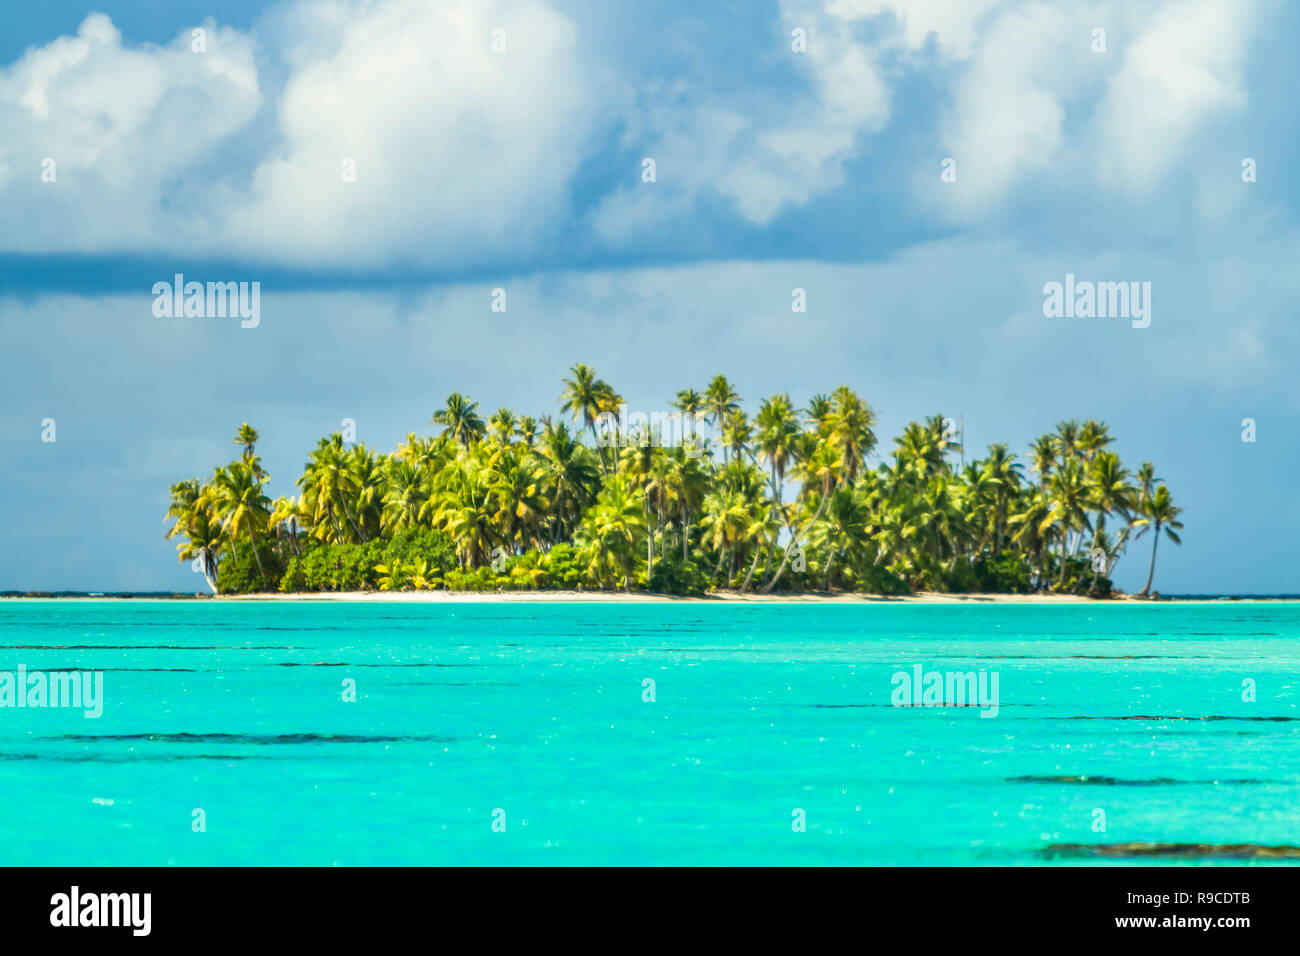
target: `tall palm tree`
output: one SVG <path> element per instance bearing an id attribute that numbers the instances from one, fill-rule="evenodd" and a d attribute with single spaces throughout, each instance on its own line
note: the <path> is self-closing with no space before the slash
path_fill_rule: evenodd
<path id="1" fill-rule="evenodd" d="M 519 418 L 516 425 L 517 432 L 521 441 L 530 449 L 534 446 L 539 433 L 537 420 L 531 416 L 524 415 Z"/>
<path id="2" fill-rule="evenodd" d="M 875 417 L 871 409 L 859 396 L 846 386 L 840 386 L 833 392 L 829 439 L 832 445 L 840 453 L 842 469 L 848 482 L 855 481 L 865 461 L 876 445 L 876 438 L 873 429 Z"/>
<path id="3" fill-rule="evenodd" d="M 1138 594 L 1143 597 L 1149 596 L 1153 578 L 1160 532 L 1164 530 L 1167 537 L 1176 544 L 1181 544 L 1181 537 L 1176 533 L 1184 528 L 1179 518 L 1184 509 L 1174 505 L 1173 498 L 1164 484 L 1157 487 L 1146 505 L 1145 516 L 1138 522 L 1143 526 L 1139 536 L 1149 529 L 1154 529 L 1152 554 L 1147 578 L 1144 587 Z"/>
<path id="4" fill-rule="evenodd" d="M 1104 531 L 1107 517 L 1116 512 L 1127 519 L 1137 504 L 1136 491 L 1130 483 L 1127 469 L 1123 467 L 1118 456 L 1114 452 L 1100 451 L 1092 459 L 1087 478 L 1088 505 L 1097 515 L 1094 534 L 1090 553 L 1098 549 L 1100 537 Z M 1095 566 L 1093 578 L 1089 588 L 1090 594 L 1096 590 L 1101 571 L 1100 566 Z"/>
<path id="5" fill-rule="evenodd" d="M 452 392 L 447 398 L 444 408 L 435 412 L 429 423 L 444 426 L 443 434 L 465 447 L 481 439 L 484 433 L 485 426 L 482 417 L 477 413 L 478 403 L 457 392 Z"/>
<path id="6" fill-rule="evenodd" d="M 550 545 L 570 536 L 586 510 L 594 501 L 601 484 L 599 465 L 590 451 L 573 437 L 565 423 L 561 422 L 546 429 L 541 444 L 541 456 L 547 471 L 545 494 L 550 503 Z"/>
<path id="7" fill-rule="evenodd" d="M 1090 526 L 1086 509 L 1088 487 L 1082 464 L 1076 459 L 1067 459 L 1052 477 L 1049 483 L 1050 508 L 1042 523 L 1042 531 L 1052 525 L 1057 529 L 1060 545 L 1060 565 L 1057 589 L 1063 588 L 1065 582 L 1069 555 L 1068 539 L 1072 530 L 1081 533 Z"/>
<path id="8" fill-rule="evenodd" d="M 695 516 L 700 513 L 710 485 L 711 477 L 698 459 L 686 454 L 682 448 L 676 448 L 670 453 L 666 466 L 665 483 L 667 498 L 680 534 L 681 553 L 683 562 L 689 560 L 690 535 Z"/>
<path id="9" fill-rule="evenodd" d="M 1001 556 L 1009 516 L 1008 509 L 1022 482 L 1022 466 L 1016 462 L 1016 456 L 1010 453 L 1006 443 L 994 443 L 989 446 L 989 457 L 985 460 L 983 471 L 996 483 L 995 498 L 995 521 L 993 553 L 995 558 Z"/>
<path id="10" fill-rule="evenodd" d="M 1059 449 L 1055 437 L 1051 435 L 1042 435 L 1033 442 L 1030 447 L 1031 469 L 1039 474 L 1039 487 L 1045 489 L 1049 478 L 1058 461 Z"/>
<path id="11" fill-rule="evenodd" d="M 1079 430 L 1077 442 L 1078 449 L 1086 461 L 1091 461 L 1100 453 L 1104 451 L 1113 440 L 1106 423 L 1093 419 L 1088 419 Z"/>
<path id="12" fill-rule="evenodd" d="M 233 439 L 235 444 L 242 446 L 242 460 L 249 461 L 253 457 L 255 445 L 259 438 L 258 432 L 246 422 L 241 425 Z"/>
<path id="13" fill-rule="evenodd" d="M 513 441 L 518 422 L 517 416 L 511 409 L 501 406 L 488 422 L 488 432 L 499 445 L 508 445 Z"/>
<path id="14" fill-rule="evenodd" d="M 705 413 L 706 409 L 704 397 L 693 389 L 688 388 L 677 391 L 672 407 L 678 410 L 684 415 L 694 417 Z"/>
<path id="15" fill-rule="evenodd" d="M 718 373 L 710 382 L 704 393 L 704 406 L 714 426 L 719 428 L 729 416 L 740 409 L 740 397 L 732 385 L 724 375 Z"/>
<path id="16" fill-rule="evenodd" d="M 268 524 L 270 499 L 263 491 L 259 472 L 251 463 L 236 461 L 225 467 L 216 469 L 209 490 L 209 501 L 232 545 L 242 536 L 247 535 L 255 562 L 264 581 L 266 576 L 257 545 L 257 534 L 266 530 Z"/>
<path id="17" fill-rule="evenodd" d="M 594 369 L 582 363 L 573 365 L 570 371 L 572 377 L 563 380 L 565 388 L 561 395 L 561 411 L 572 415 L 572 420 L 576 422 L 581 420 L 582 426 L 590 431 L 595 442 L 595 421 L 600 414 L 611 390 L 605 382 L 597 378 Z"/>

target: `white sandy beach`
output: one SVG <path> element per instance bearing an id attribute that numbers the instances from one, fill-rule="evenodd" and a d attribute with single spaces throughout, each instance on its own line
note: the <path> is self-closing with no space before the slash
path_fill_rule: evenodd
<path id="1" fill-rule="evenodd" d="M 328 601 L 448 603 L 660 603 L 743 604 L 988 604 L 995 603 L 1040 604 L 1105 603 L 1074 595 L 957 594 L 922 593 L 904 596 L 879 596 L 847 593 L 843 594 L 763 595 L 751 593 L 713 592 L 701 597 L 689 597 L 649 594 L 642 592 L 588 591 L 537 591 L 455 592 L 439 591 L 380 592 L 336 592 L 218 596 L 215 600 L 230 601 L 304 601 L 324 600 Z"/>
<path id="2" fill-rule="evenodd" d="M 496 603 L 541 604 L 587 603 L 591 604 L 692 603 L 707 605 L 742 604 L 779 604 L 820 605 L 841 604 L 978 605 L 1005 604 L 1028 605 L 1071 605 L 1084 603 L 1098 606 L 1122 604 L 1150 605 L 1296 602 L 1295 598 L 1282 597 L 1158 599 L 1148 600 L 1122 594 L 1106 599 L 1091 599 L 1081 595 L 1059 594 L 1028 595 L 996 593 L 953 594 L 924 592 L 903 596 L 883 596 L 851 593 L 762 595 L 753 593 L 713 592 L 701 597 L 662 595 L 639 592 L 556 590 L 534 591 L 454 592 L 441 590 L 392 592 L 368 591 L 217 595 L 203 593 L 167 595 L 147 594 L 128 596 L 109 594 L 47 595 L 1 595 L 0 601 L 130 601 L 213 600 L 223 602 L 312 602 L 487 604 Z"/>

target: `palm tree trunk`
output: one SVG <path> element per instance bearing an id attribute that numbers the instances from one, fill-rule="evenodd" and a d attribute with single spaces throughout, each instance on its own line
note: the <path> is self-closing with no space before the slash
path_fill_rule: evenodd
<path id="1" fill-rule="evenodd" d="M 200 554 L 203 572 L 206 581 L 210 589 L 214 594 L 218 591 L 215 579 L 213 573 L 214 570 L 213 563 L 210 553 L 205 549 Z"/>
<path id="2" fill-rule="evenodd" d="M 791 552 L 802 536 L 820 517 L 829 499 L 829 493 L 824 493 L 818 507 L 809 522 L 801 532 L 793 537 L 790 545 L 786 550 L 781 564 L 778 568 L 776 573 L 770 581 L 760 589 L 759 593 L 764 594 L 770 593 L 785 571 L 790 559 Z"/>
<path id="3" fill-rule="evenodd" d="M 249 535 L 255 560 L 264 583 L 266 583 L 266 575 L 257 548 L 257 544 L 252 527 L 250 525 L 249 530 Z"/>
<path id="4" fill-rule="evenodd" d="M 1061 565 L 1056 588 L 1059 590 L 1063 587 L 1066 573 L 1068 554 L 1068 530 L 1063 526 L 1061 533 L 1061 548 L 1060 559 Z"/>
<path id="5" fill-rule="evenodd" d="M 742 594 L 746 592 L 751 582 L 758 564 L 759 560 L 763 553 L 762 547 L 756 547 L 754 559 L 749 568 L 748 572 L 739 589 Z"/>
<path id="6" fill-rule="evenodd" d="M 1160 531 L 1160 523 L 1158 522 L 1154 525 L 1155 535 L 1153 542 L 1153 546 L 1148 575 L 1145 585 L 1139 596 L 1149 596 L 1150 590 L 1152 584 Z"/>
<path id="7" fill-rule="evenodd" d="M 1090 562 L 1094 561 L 1094 553 L 1097 549 L 1097 544 L 1104 527 L 1105 514 L 1101 514 L 1098 519 L 1089 555 Z M 1088 591 L 1090 595 L 1094 593 L 1100 576 L 1100 570 L 1094 566 L 1094 575 L 1090 583 Z M 1082 578 L 1073 590 L 1076 594 L 1082 582 Z"/>
<path id="8" fill-rule="evenodd" d="M 654 557 L 654 532 L 647 527 L 647 585 L 653 573 Z"/>

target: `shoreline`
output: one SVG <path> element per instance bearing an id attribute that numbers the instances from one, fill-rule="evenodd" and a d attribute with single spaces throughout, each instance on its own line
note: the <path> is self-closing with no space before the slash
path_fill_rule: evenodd
<path id="1" fill-rule="evenodd" d="M 130 601 L 305 602 L 476 604 L 658 604 L 737 605 L 741 604 L 856 605 L 862 604 L 953 605 L 1142 605 L 1252 603 L 1295 603 L 1300 599 L 1291 597 L 1225 597 L 1140 599 L 1128 594 L 1099 599 L 1067 594 L 949 593 L 927 592 L 898 596 L 849 593 L 825 594 L 816 593 L 765 595 L 751 593 L 715 592 L 700 596 L 680 596 L 633 592 L 599 591 L 533 591 L 455 592 L 439 590 L 394 592 L 374 591 L 333 592 L 304 592 L 228 595 L 190 594 L 25 594 L 0 595 L 0 601 Z"/>

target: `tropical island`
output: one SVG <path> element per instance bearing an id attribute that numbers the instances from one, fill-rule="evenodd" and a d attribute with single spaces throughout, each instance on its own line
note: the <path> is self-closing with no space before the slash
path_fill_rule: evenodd
<path id="1" fill-rule="evenodd" d="M 347 440 L 341 431 L 319 439 L 296 482 L 297 494 L 271 498 L 251 425 L 238 428 L 238 458 L 215 469 L 209 480 L 191 479 L 171 485 L 167 538 L 179 538 L 178 557 L 203 574 L 214 594 L 380 591 L 482 591 L 597 590 L 668 595 L 814 593 L 906 595 L 913 592 L 1114 595 L 1109 575 L 1130 544 L 1150 533 L 1149 569 L 1139 598 L 1151 595 L 1160 536 L 1179 544 L 1181 510 L 1149 461 L 1130 473 L 1115 452 L 1105 422 L 1066 420 L 1028 445 L 1027 466 L 1001 442 L 970 463 L 952 460 L 963 451 L 952 420 L 939 415 L 909 423 L 874 470 L 866 464 L 878 446 L 869 404 L 847 386 L 814 396 L 799 410 L 785 393 L 764 398 L 751 418 L 731 383 L 719 373 L 702 392 L 683 388 L 663 415 L 628 414 L 621 396 L 589 367 L 578 363 L 564 381 L 559 417 L 519 415 L 503 407 L 485 421 L 475 401 L 453 392 L 429 422 L 442 430 L 432 438 L 412 434 L 390 455 Z"/>

